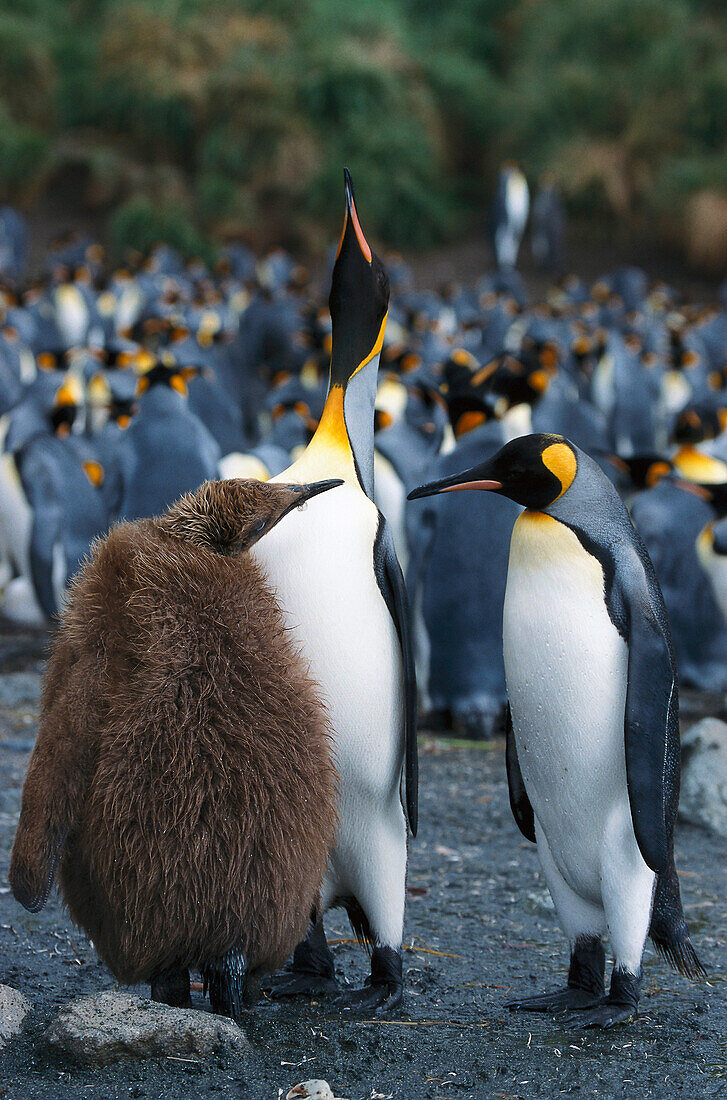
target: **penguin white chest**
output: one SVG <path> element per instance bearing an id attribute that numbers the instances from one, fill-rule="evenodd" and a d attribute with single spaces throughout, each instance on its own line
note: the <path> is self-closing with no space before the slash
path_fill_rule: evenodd
<path id="1" fill-rule="evenodd" d="M 384 802 L 397 795 L 402 762 L 403 674 L 400 647 L 395 628 L 374 573 L 374 546 L 378 524 L 378 510 L 357 488 L 347 483 L 315 498 L 276 527 L 252 549 L 278 599 L 286 619 L 327 701 L 335 739 L 344 803 L 354 798 Z"/>
<path id="2" fill-rule="evenodd" d="M 578 895 L 600 901 L 600 870 L 604 837 L 619 818 L 628 829 L 630 818 L 625 762 L 624 717 L 628 669 L 628 648 L 610 620 L 605 602 L 603 570 L 596 558 L 588 554 L 570 528 L 541 513 L 524 512 L 516 522 L 512 537 L 503 624 L 505 671 L 519 762 L 530 801 L 561 874 Z"/>

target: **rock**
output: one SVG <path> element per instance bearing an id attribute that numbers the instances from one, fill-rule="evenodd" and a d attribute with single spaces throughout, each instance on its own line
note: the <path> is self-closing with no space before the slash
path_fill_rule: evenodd
<path id="1" fill-rule="evenodd" d="M 70 1002 L 55 1017 L 44 1036 L 46 1045 L 75 1062 L 85 1064 L 106 1064 L 123 1059 L 167 1057 L 244 1057 L 251 1048 L 241 1029 L 229 1019 L 199 1010 L 173 1008 L 130 994 L 106 991 Z"/>
<path id="2" fill-rule="evenodd" d="M 330 1086 L 327 1081 L 318 1079 L 312 1079 L 298 1084 L 289 1090 L 286 1096 L 286 1100 L 320 1100 L 344 1100 L 334 1096 Z"/>
<path id="3" fill-rule="evenodd" d="M 31 1008 L 31 1003 L 18 990 L 6 985 L 0 985 L 0 1049 L 2 1049 L 10 1038 L 19 1032 L 25 1017 Z"/>
<path id="4" fill-rule="evenodd" d="M 715 718 L 706 718 L 689 729 L 682 739 L 682 767 L 680 809 L 680 816 L 688 822 L 711 829 L 723 836 L 727 836 L 727 724 Z"/>

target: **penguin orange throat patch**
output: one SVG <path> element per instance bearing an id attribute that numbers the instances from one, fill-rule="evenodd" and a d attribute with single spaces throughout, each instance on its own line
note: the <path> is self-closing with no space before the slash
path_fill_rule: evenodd
<path id="1" fill-rule="evenodd" d="M 330 389 L 318 427 L 307 448 L 294 465 L 295 475 L 303 480 L 312 480 L 318 477 L 339 477 L 358 485 L 353 453 L 345 421 L 344 410 L 344 388 L 339 384 L 333 384 Z"/>
<path id="2" fill-rule="evenodd" d="M 672 460 L 675 469 L 684 479 L 704 483 L 720 483 L 727 480 L 727 465 L 719 459 L 700 451 L 693 445 L 685 444 L 679 450 Z"/>

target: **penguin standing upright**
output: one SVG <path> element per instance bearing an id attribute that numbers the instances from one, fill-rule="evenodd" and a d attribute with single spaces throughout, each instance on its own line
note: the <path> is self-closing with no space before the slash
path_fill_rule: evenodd
<path id="1" fill-rule="evenodd" d="M 217 478 L 220 451 L 218 444 L 199 419 L 187 407 L 185 373 L 169 353 L 163 351 L 161 361 L 150 356 L 149 368 L 139 379 L 137 390 L 140 408 L 118 444 L 118 500 L 114 509 L 116 518 L 131 520 L 158 514 L 183 494 L 195 490 L 203 481 Z"/>
<path id="2" fill-rule="evenodd" d="M 87 932 L 99 954 L 121 982 L 150 981 L 153 1000 L 179 1006 L 190 1005 L 189 967 L 201 968 L 213 1010 L 239 1019 L 244 1004 L 253 1000 L 260 973 L 278 968 L 307 928 L 335 832 L 336 781 L 325 709 L 248 550 L 302 503 L 339 485 L 333 478 L 313 485 L 272 486 L 253 481 L 209 482 L 159 517 L 119 525 L 94 547 L 73 588 L 54 642 L 44 685 L 40 728 L 26 777 L 9 872 L 13 894 L 32 913 L 44 908 L 57 866 L 63 895 L 73 920 Z"/>
<path id="3" fill-rule="evenodd" d="M 559 188 L 551 176 L 543 180 L 534 202 L 532 213 L 532 239 L 531 244 L 534 259 L 540 268 L 555 274 L 563 265 L 563 248 L 566 224 L 566 214 Z"/>
<path id="4" fill-rule="evenodd" d="M 366 241 L 357 214 L 350 174 L 346 171 L 344 225 L 333 273 L 330 297 L 332 348 L 328 396 L 317 431 L 301 458 L 274 480 L 293 484 L 331 476 L 345 481 L 328 507 L 323 495 L 270 534 L 254 550 L 328 707 L 341 786 L 338 840 L 322 890 L 322 909 L 344 906 L 358 935 L 372 946 L 370 979 L 365 989 L 344 993 L 341 1002 L 366 1011 L 385 1011 L 400 1003 L 403 991 L 401 958 L 407 853 L 407 821 L 413 834 L 417 832 L 416 688 L 404 584 L 389 527 L 373 502 L 374 412 L 378 367 L 388 310 L 389 286 L 385 269 Z M 296 950 L 291 970 L 274 988 L 278 996 L 334 989 L 334 963 L 319 919 L 306 941 Z M 402 786 L 406 815 L 399 800 Z"/>
<path id="5" fill-rule="evenodd" d="M 510 710 L 506 754 L 511 806 L 522 834 L 537 844 L 543 872 L 572 951 L 568 982 L 564 990 L 513 1002 L 510 1008 L 527 1011 L 573 1011 L 571 1026 L 610 1026 L 635 1014 L 641 981 L 641 961 L 647 933 L 661 954 L 681 973 L 696 979 L 704 974 L 691 943 L 682 909 L 673 850 L 673 828 L 678 806 L 680 762 L 676 671 L 666 610 L 651 561 L 614 487 L 593 461 L 561 436 L 540 434 L 511 441 L 491 459 L 471 469 L 415 490 L 412 497 L 465 488 L 499 492 L 526 507 L 513 529 L 504 613 L 503 642 Z M 615 959 L 609 995 L 604 997 L 605 956 L 601 936 L 608 931 Z"/>
<path id="6" fill-rule="evenodd" d="M 529 210 L 529 191 L 526 178 L 515 162 L 505 162 L 499 174 L 493 212 L 493 238 L 496 260 L 499 268 L 515 268 L 521 241 L 527 222 Z"/>

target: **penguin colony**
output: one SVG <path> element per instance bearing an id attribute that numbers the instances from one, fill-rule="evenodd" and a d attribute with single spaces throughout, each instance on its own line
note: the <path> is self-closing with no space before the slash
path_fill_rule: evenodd
<path id="1" fill-rule="evenodd" d="M 334 476 L 344 483 L 274 529 L 252 551 L 328 704 L 340 779 L 339 830 L 323 880 L 317 918 L 273 988 L 274 996 L 338 991 L 321 918 L 327 907 L 344 905 L 358 934 L 373 947 L 367 987 L 344 996 L 344 1004 L 385 1012 L 401 1002 L 401 942 L 407 829 L 416 831 L 415 663 L 425 724 L 488 738 L 506 716 L 512 806 L 523 833 L 537 843 L 547 879 L 573 950 L 567 990 L 517 1003 L 517 1007 L 591 1012 L 581 1022 L 606 1026 L 636 1009 L 642 947 L 648 931 L 667 958 L 691 977 L 701 973 L 681 915 L 671 844 L 678 789 L 675 665 L 682 685 L 727 689 L 723 516 L 727 465 L 727 314 L 722 306 L 698 310 L 636 269 L 622 269 L 588 287 L 574 276 L 559 277 L 544 302 L 531 306 L 514 265 L 530 200 L 508 165 L 504 209 L 512 233 L 497 270 L 474 286 L 415 291 L 404 263 L 392 256 L 385 271 L 365 239 L 347 177 L 345 226 L 334 261 L 330 313 L 317 301 L 306 273 L 279 251 L 256 263 L 241 245 L 226 248 L 214 272 L 160 247 L 131 271 L 105 271 L 98 247 L 79 240 L 58 245 L 42 282 L 24 289 L 6 280 L 2 337 L 5 459 L 3 463 L 5 614 L 42 621 L 63 609 L 67 587 L 92 539 L 118 519 L 155 515 L 207 478 L 238 476 L 306 483 Z M 528 590 L 528 561 L 549 547 L 530 511 L 557 525 L 555 571 L 572 561 L 575 575 L 558 580 L 602 592 L 592 603 L 594 653 L 610 662 L 612 674 L 600 700 L 616 783 L 602 814 L 616 829 L 613 864 L 634 887 L 632 910 L 611 919 L 619 897 L 593 885 L 605 856 L 594 842 L 574 873 L 568 840 L 545 812 L 555 759 L 544 726 L 540 743 L 532 745 L 528 692 L 518 681 L 517 638 L 537 602 Z M 661 712 L 654 714 L 652 755 L 632 767 L 626 733 L 636 612 L 659 627 Z M 407 503 L 407 493 L 498 461 L 521 440 L 514 473 L 536 489 L 546 470 L 549 499 L 507 491 L 509 475 L 473 479 L 502 482 L 484 518 L 461 494 L 443 493 Z M 587 531 L 591 487 L 632 549 L 627 566 L 614 560 L 607 530 Z M 579 744 L 579 709 L 563 661 L 550 666 L 553 725 L 560 696 L 572 700 L 565 755 Z M 602 934 L 607 926 L 617 958 L 608 1000 L 604 999 Z M 658 747 L 663 751 L 663 773 L 643 808 L 644 778 L 656 775 Z M 544 610 L 533 643 L 551 627 Z M 355 658 L 348 660 L 347 637 L 355 636 Z M 398 561 L 406 567 L 409 609 Z"/>
<path id="2" fill-rule="evenodd" d="M 88 933 L 102 959 L 121 982 L 150 981 L 153 999 L 179 1005 L 190 1004 L 190 966 L 202 972 L 213 1009 L 240 1019 L 243 1004 L 252 1002 L 261 974 L 279 968 L 301 939 L 319 902 L 319 888 L 336 826 L 336 776 L 325 709 L 282 620 L 281 612 L 248 551 L 303 502 L 340 484 L 334 480 L 296 487 L 235 480 L 207 484 L 159 517 L 117 525 L 78 575 L 53 648 L 44 685 L 41 726 L 26 779 L 9 875 L 15 896 L 32 912 L 43 907 L 58 863 L 62 895 L 74 920 Z"/>

